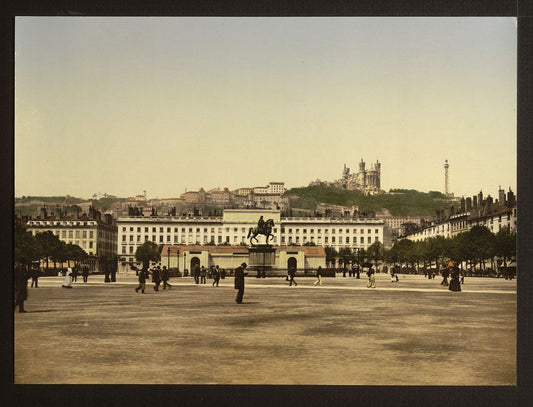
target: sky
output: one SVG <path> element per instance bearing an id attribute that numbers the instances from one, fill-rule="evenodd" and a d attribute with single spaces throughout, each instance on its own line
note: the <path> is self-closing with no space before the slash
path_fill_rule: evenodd
<path id="1" fill-rule="evenodd" d="M 127 197 L 147 192 L 148 198 L 175 198 L 187 190 L 265 186 L 271 181 L 284 182 L 287 188 L 305 186 L 315 180 L 332 181 L 341 178 L 344 163 L 355 173 L 362 159 L 368 168 L 378 160 L 381 164 L 381 187 L 444 192 L 444 160 L 449 162 L 449 191 L 456 196 L 471 196 L 481 191 L 496 198 L 499 188 L 516 190 L 517 25 L 514 17 L 279 17 L 17 17 L 15 23 L 15 197 L 69 195 L 84 198 L 105 194 Z"/>

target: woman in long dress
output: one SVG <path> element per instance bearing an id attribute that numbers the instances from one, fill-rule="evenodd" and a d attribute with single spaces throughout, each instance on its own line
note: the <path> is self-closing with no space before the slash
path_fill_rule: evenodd
<path id="1" fill-rule="evenodd" d="M 72 288 L 72 269 L 69 267 L 67 270 L 67 272 L 62 285 L 63 288 Z"/>

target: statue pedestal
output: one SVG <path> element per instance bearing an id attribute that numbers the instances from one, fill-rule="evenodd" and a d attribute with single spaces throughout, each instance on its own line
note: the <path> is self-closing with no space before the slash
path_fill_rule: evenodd
<path id="1" fill-rule="evenodd" d="M 264 278 L 266 270 L 272 268 L 275 264 L 275 259 L 276 249 L 271 245 L 256 245 L 248 248 L 249 252 L 249 265 L 259 271 L 257 277 L 260 277 L 260 272 Z"/>

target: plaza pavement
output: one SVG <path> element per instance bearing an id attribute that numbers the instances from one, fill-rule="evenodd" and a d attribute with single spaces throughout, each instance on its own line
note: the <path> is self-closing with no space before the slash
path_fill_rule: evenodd
<path id="1" fill-rule="evenodd" d="M 105 283 L 103 275 L 91 275 L 87 284 L 79 276 L 72 289 L 61 288 L 62 277 L 39 278 L 39 289 L 30 288 L 25 313 L 14 312 L 15 355 L 14 378 L 16 384 L 278 384 L 367 385 L 516 385 L 516 281 L 488 278 L 466 278 L 462 292 L 451 292 L 440 284 L 441 278 L 429 280 L 422 276 L 400 275 L 400 281 L 392 284 L 387 274 L 376 274 L 376 289 L 366 288 L 366 278 L 323 278 L 324 287 L 313 286 L 314 277 L 296 277 L 298 287 L 289 287 L 284 278 L 257 279 L 252 271 L 247 278 L 243 305 L 236 304 L 232 278 L 220 279 L 220 286 L 195 285 L 192 278 L 171 278 L 173 289 L 155 292 L 152 283 L 147 284 L 146 294 L 138 294 L 132 289 L 138 284 L 134 273 L 117 275 L 117 283 Z"/>

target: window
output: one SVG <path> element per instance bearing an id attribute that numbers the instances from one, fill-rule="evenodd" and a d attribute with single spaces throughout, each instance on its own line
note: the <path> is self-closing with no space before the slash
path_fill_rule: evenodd
<path id="1" fill-rule="evenodd" d="M 122 246 L 122 254 L 126 254 L 126 246 Z"/>
<path id="2" fill-rule="evenodd" d="M 174 235 L 174 243 L 178 243 L 178 236 L 176 235 Z"/>
<path id="3" fill-rule="evenodd" d="M 133 242 L 133 235 L 130 235 L 129 237 L 129 241 L 132 242 Z"/>
<path id="4" fill-rule="evenodd" d="M 328 244 L 328 238 L 326 235 L 325 240 L 325 244 Z"/>
<path id="5" fill-rule="evenodd" d="M 167 235 L 167 240 L 166 238 L 167 242 L 171 242 L 171 236 L 169 235 Z"/>
<path id="6" fill-rule="evenodd" d="M 145 242 L 149 240 L 149 236 L 147 235 L 145 235 L 145 240 L 144 238 Z"/>
<path id="7" fill-rule="evenodd" d="M 133 246 L 129 246 L 129 253 L 132 254 L 133 254 L 133 251 L 134 247 Z"/>
<path id="8" fill-rule="evenodd" d="M 364 234 L 364 229 L 360 229 L 360 233 L 363 234 Z"/>
<path id="9" fill-rule="evenodd" d="M 335 229 L 332 229 L 332 232 L 330 233 L 335 234 Z"/>
<path id="10" fill-rule="evenodd" d="M 82 238 L 85 239 L 87 238 L 87 231 L 82 231 Z"/>
<path id="11" fill-rule="evenodd" d="M 167 227 L 167 233 L 170 233 L 171 232 L 171 228 L 169 227 Z"/>
<path id="12" fill-rule="evenodd" d="M 375 236 L 375 242 L 379 242 L 379 237 L 377 236 Z"/>
<path id="13" fill-rule="evenodd" d="M 378 234 L 379 233 L 379 229 L 375 229 L 375 234 Z"/>
<path id="14" fill-rule="evenodd" d="M 356 244 L 357 242 L 357 237 L 354 236 L 353 239 L 353 244 Z"/>
<path id="15" fill-rule="evenodd" d="M 349 244 L 350 242 L 350 240 L 348 236 L 346 236 L 345 241 L 346 244 Z"/>
<path id="16" fill-rule="evenodd" d="M 126 235 L 122 235 L 122 241 L 125 242 L 126 240 Z"/>
<path id="17" fill-rule="evenodd" d="M 310 229 L 310 233 L 313 234 L 314 233 L 314 229 Z"/>
<path id="18" fill-rule="evenodd" d="M 215 232 L 215 228 L 211 228 L 211 233 L 214 234 Z"/>
<path id="19" fill-rule="evenodd" d="M 238 230 L 237 226 L 236 228 L 235 226 L 233 229 L 234 232 L 237 232 Z"/>
<path id="20" fill-rule="evenodd" d="M 353 234 L 356 234 L 357 233 L 357 229 L 354 228 L 353 230 Z"/>
<path id="21" fill-rule="evenodd" d="M 292 228 L 289 228 L 288 231 L 289 234 L 292 234 Z"/>
<path id="22" fill-rule="evenodd" d="M 368 229 L 368 234 L 371 234 L 371 229 Z"/>
<path id="23" fill-rule="evenodd" d="M 360 243 L 363 244 L 364 244 L 364 237 L 360 237 Z"/>
<path id="24" fill-rule="evenodd" d="M 349 229 L 347 227 L 346 231 L 347 235 L 349 233 Z"/>
<path id="25" fill-rule="evenodd" d="M 156 231 L 156 227 L 152 227 L 152 232 L 155 233 Z"/>
<path id="26" fill-rule="evenodd" d="M 89 243 L 89 248 L 93 248 L 93 243 L 91 240 Z"/>
<path id="27" fill-rule="evenodd" d="M 160 227 L 159 232 L 162 233 L 164 232 L 164 228 L 162 227 Z"/>
<path id="28" fill-rule="evenodd" d="M 163 235 L 160 235 L 159 238 L 159 242 L 162 243 L 163 243 Z"/>
<path id="29" fill-rule="evenodd" d="M 218 242 L 219 244 L 222 243 L 222 236 L 219 235 L 218 238 Z"/>
<path id="30" fill-rule="evenodd" d="M 134 228 L 132 227 L 130 227 L 130 232 L 133 232 Z"/>
<path id="31" fill-rule="evenodd" d="M 297 230 L 294 232 L 299 233 L 299 229 L 295 229 Z"/>
<path id="32" fill-rule="evenodd" d="M 137 227 L 137 233 L 140 233 L 141 231 L 141 227 Z"/>
<path id="33" fill-rule="evenodd" d="M 371 243 L 371 236 L 368 236 L 368 243 Z"/>
<path id="34" fill-rule="evenodd" d="M 179 232 L 177 227 L 174 228 L 174 233 L 178 233 Z"/>
<path id="35" fill-rule="evenodd" d="M 334 237 L 332 237 L 332 243 L 334 244 L 336 242 L 336 238 Z"/>
<path id="36" fill-rule="evenodd" d="M 307 233 L 307 229 L 304 228 L 303 231 L 303 233 Z"/>
<path id="37" fill-rule="evenodd" d="M 81 231 L 77 230 L 75 232 L 75 238 L 78 238 L 79 240 L 80 236 L 80 232 Z"/>
<path id="38" fill-rule="evenodd" d="M 149 230 L 149 228 L 147 227 L 144 228 L 145 233 L 147 233 Z"/>
<path id="39" fill-rule="evenodd" d="M 204 233 L 207 233 L 207 228 L 204 228 Z"/>
<path id="40" fill-rule="evenodd" d="M 152 235 L 152 241 L 154 242 L 158 241 L 156 239 L 156 236 L 154 235 Z"/>

